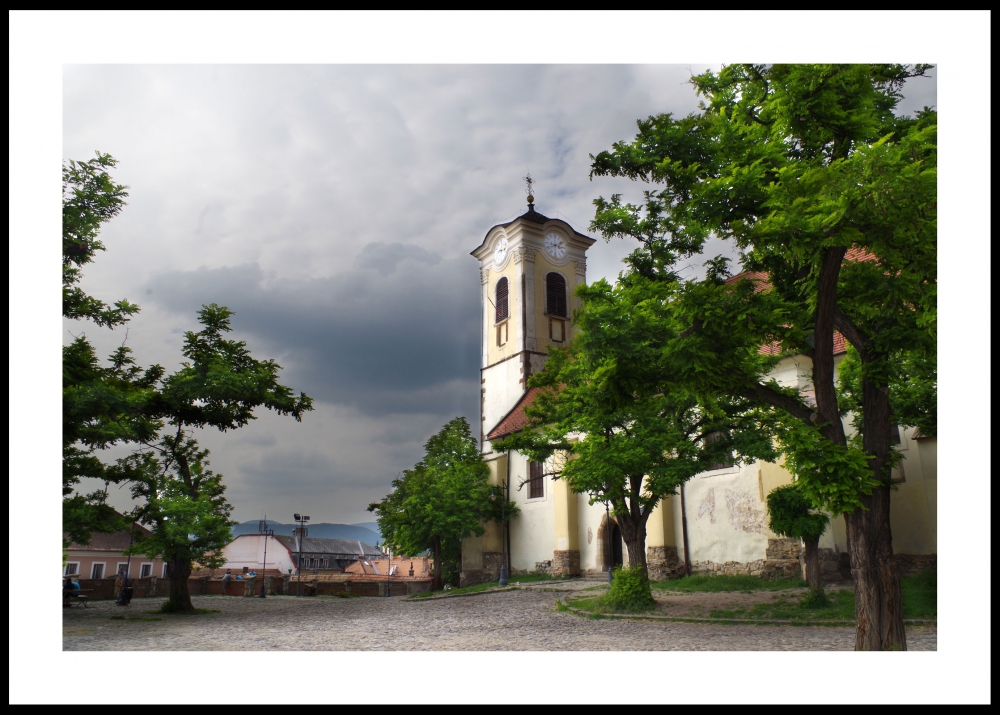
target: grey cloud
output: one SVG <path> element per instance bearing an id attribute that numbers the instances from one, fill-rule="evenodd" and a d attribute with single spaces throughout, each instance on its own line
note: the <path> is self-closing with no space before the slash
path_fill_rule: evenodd
<path id="1" fill-rule="evenodd" d="M 416 246 L 376 243 L 364 247 L 354 269 L 330 277 L 299 281 L 281 280 L 268 283 L 258 264 L 162 273 L 151 278 L 149 299 L 173 311 L 192 315 L 203 304 L 218 302 L 234 311 L 233 327 L 242 336 L 249 336 L 254 354 L 274 356 L 286 369 L 283 382 L 320 400 L 357 407 L 363 414 L 378 415 L 401 413 L 465 414 L 471 418 L 477 413 L 478 391 L 480 301 L 477 266 L 472 258 L 446 259 Z"/>

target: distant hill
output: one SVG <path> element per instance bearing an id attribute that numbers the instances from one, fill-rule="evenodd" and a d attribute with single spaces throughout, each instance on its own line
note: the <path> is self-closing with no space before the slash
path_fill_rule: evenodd
<path id="1" fill-rule="evenodd" d="M 379 533 L 373 529 L 361 524 L 351 525 L 327 523 L 313 523 L 309 522 L 306 526 L 308 536 L 316 538 L 331 538 L 353 540 L 358 540 L 373 546 L 381 540 Z M 244 534 L 258 534 L 259 520 L 245 521 L 231 528 L 234 537 Z M 268 527 L 274 530 L 275 535 L 292 535 L 297 525 L 292 523 L 286 524 L 268 520 Z"/>
<path id="2" fill-rule="evenodd" d="M 380 530 L 379 530 L 377 522 L 370 522 L 366 523 L 353 524 L 350 526 L 366 528 L 380 535 Z"/>

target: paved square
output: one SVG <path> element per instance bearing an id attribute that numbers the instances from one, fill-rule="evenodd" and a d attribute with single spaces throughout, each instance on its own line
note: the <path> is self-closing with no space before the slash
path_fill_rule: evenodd
<path id="1" fill-rule="evenodd" d="M 109 601 L 96 602 L 89 608 L 64 609 L 64 650 L 160 651 L 179 650 L 332 650 L 462 650 L 485 651 L 501 650 L 584 651 L 627 650 L 755 650 L 772 651 L 853 650 L 853 629 L 797 626 L 751 626 L 587 619 L 554 609 L 559 593 L 526 589 L 513 591 L 419 602 L 402 597 L 390 598 L 270 597 L 266 599 L 212 596 L 192 598 L 195 606 L 222 612 L 195 616 L 163 616 L 147 613 L 160 607 L 165 599 L 137 599 L 124 609 Z M 906 631 L 910 650 L 936 650 L 936 627 L 912 627 Z M 114 616 L 160 620 L 124 620 Z"/>

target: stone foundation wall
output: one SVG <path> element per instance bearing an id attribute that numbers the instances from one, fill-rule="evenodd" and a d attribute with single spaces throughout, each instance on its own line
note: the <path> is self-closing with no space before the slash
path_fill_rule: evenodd
<path id="1" fill-rule="evenodd" d="M 659 581 L 679 578 L 685 575 L 685 569 L 683 561 L 679 558 L 676 546 L 660 546 L 656 547 L 648 547 L 646 556 L 649 579 Z"/>
<path id="2" fill-rule="evenodd" d="M 779 538 L 775 539 L 768 539 L 768 544 L 765 551 L 765 560 L 798 560 L 803 549 L 800 540 L 789 538 Z"/>
<path id="3" fill-rule="evenodd" d="M 921 555 L 897 554 L 894 557 L 896 562 L 899 575 L 904 576 L 912 575 L 928 571 L 936 572 L 937 554 Z"/>
<path id="4" fill-rule="evenodd" d="M 536 562 L 535 569 L 533 573 L 546 574 L 552 574 L 553 570 L 553 562 L 550 560 L 545 560 L 547 561 Z"/>
<path id="5" fill-rule="evenodd" d="M 502 561 L 502 553 L 496 552 L 485 552 L 482 554 L 483 564 L 483 580 L 488 581 L 499 580 Z"/>
<path id="6" fill-rule="evenodd" d="M 459 581 L 459 586 L 463 588 L 469 586 L 477 585 L 485 582 L 488 580 L 485 576 L 484 571 L 480 569 L 477 570 L 469 569 L 460 572 Z"/>
<path id="7" fill-rule="evenodd" d="M 572 576 L 579 575 L 580 571 L 580 554 L 579 550 L 568 550 L 564 551 L 555 551 L 551 562 L 551 575 Z"/>

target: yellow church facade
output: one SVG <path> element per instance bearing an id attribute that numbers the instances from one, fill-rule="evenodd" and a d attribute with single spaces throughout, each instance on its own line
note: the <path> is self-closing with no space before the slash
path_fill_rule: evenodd
<path id="1" fill-rule="evenodd" d="M 559 575 L 596 574 L 628 561 L 618 528 L 602 503 L 590 505 L 587 495 L 574 494 L 563 481 L 546 476 L 559 472 L 559 463 L 533 464 L 524 454 L 494 452 L 491 443 L 525 426 L 524 409 L 535 397 L 527 387 L 527 377 L 543 368 L 549 345 L 563 346 L 574 336 L 573 311 L 579 306 L 574 289 L 586 279 L 586 251 L 597 241 L 574 230 L 568 223 L 542 215 L 529 203 L 529 211 L 511 222 L 493 227 L 472 254 L 480 263 L 482 298 L 480 435 L 483 456 L 489 466 L 492 483 L 518 505 L 519 512 L 503 535 L 498 524 L 488 524 L 485 535 L 463 540 L 461 578 L 463 586 L 498 578 L 503 553 L 508 554 L 508 574 L 543 572 Z M 755 462 L 724 467 L 697 475 L 653 511 L 647 525 L 647 561 L 652 579 L 664 579 L 691 573 L 740 573 L 789 577 L 801 575 L 800 543 L 775 536 L 767 527 L 766 496 L 775 487 L 791 482 L 791 475 L 778 464 Z M 922 438 L 912 429 L 900 429 L 895 442 L 904 457 L 900 469 L 894 470 L 891 516 L 894 550 L 904 572 L 936 567 L 936 438 Z M 826 581 L 850 579 L 844 520 L 838 516 L 821 539 L 821 568 Z M 794 356 L 783 359 L 771 374 L 780 384 L 810 391 L 811 361 L 805 356 Z"/>

